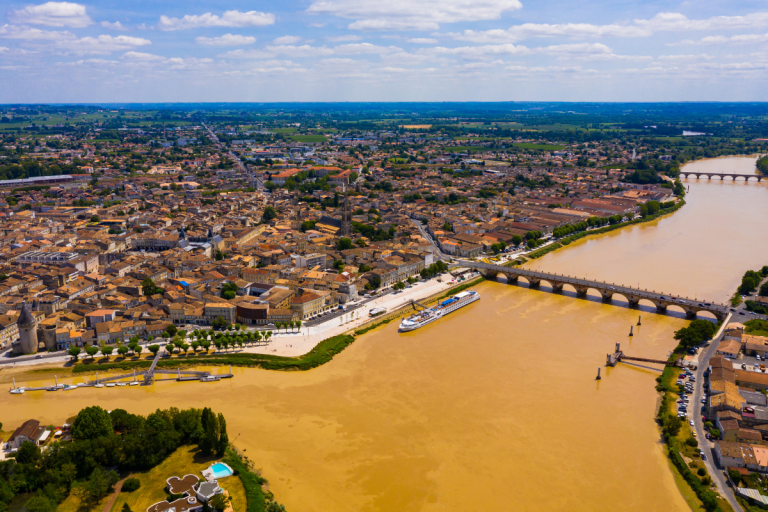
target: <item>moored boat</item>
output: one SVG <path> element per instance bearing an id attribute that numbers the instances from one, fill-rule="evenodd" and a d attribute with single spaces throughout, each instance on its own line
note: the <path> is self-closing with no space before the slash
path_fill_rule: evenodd
<path id="1" fill-rule="evenodd" d="M 400 325 L 400 331 L 405 332 L 415 330 L 475 301 L 480 299 L 480 295 L 474 291 L 465 291 L 456 294 L 441 302 L 436 306 L 419 312 L 407 318 L 403 319 Z"/>

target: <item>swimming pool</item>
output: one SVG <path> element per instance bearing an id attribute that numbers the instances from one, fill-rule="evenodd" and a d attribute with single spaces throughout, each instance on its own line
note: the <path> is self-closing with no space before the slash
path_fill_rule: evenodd
<path id="1" fill-rule="evenodd" d="M 209 467 L 215 479 L 223 478 L 231 476 L 233 473 L 232 469 L 226 464 L 222 463 L 217 463 Z"/>

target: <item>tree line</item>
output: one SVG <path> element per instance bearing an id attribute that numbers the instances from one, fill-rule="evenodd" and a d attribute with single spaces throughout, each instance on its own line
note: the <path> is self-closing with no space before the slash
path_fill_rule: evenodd
<path id="1" fill-rule="evenodd" d="M 67 497 L 76 483 L 82 483 L 85 503 L 90 511 L 103 498 L 111 492 L 119 477 L 116 471 L 142 471 L 156 466 L 183 444 L 197 444 L 204 455 L 223 455 L 229 443 L 225 418 L 220 414 L 216 415 L 209 408 L 180 410 L 176 408 L 156 411 L 145 417 L 119 409 L 108 412 L 97 405 L 80 410 L 70 429 L 71 442 L 54 441 L 44 451 L 34 442 L 24 442 L 15 454 L 0 463 L 0 512 L 7 512 L 10 502 L 18 495 L 28 493 L 32 495 L 25 505 L 27 512 L 55 512 L 57 505 Z"/>

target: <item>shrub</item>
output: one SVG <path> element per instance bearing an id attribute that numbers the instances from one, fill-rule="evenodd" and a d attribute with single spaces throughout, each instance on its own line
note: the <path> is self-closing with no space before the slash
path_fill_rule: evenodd
<path id="1" fill-rule="evenodd" d="M 697 471 L 697 475 L 702 476 L 706 475 L 706 469 L 702 467 L 699 467 Z"/>
<path id="2" fill-rule="evenodd" d="M 139 479 L 135 478 L 128 478 L 123 484 L 121 490 L 123 492 L 132 492 L 137 490 L 141 487 L 141 483 Z"/>

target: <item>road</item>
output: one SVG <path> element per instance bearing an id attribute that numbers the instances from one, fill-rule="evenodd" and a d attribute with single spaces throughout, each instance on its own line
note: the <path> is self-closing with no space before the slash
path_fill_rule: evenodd
<path id="1" fill-rule="evenodd" d="M 706 439 L 706 433 L 700 410 L 702 405 L 701 400 L 704 396 L 703 386 L 704 382 L 704 373 L 708 367 L 710 359 L 715 353 L 722 337 L 723 329 L 719 336 L 700 354 L 698 368 L 695 373 L 697 384 L 694 388 L 694 393 L 691 401 L 693 405 L 691 411 L 694 422 L 694 426 L 699 442 L 699 446 L 707 459 L 704 463 L 708 472 L 712 477 L 721 496 L 725 498 L 736 512 L 741 512 L 742 508 L 737 501 L 732 490 L 728 484 L 722 470 L 716 467 L 713 448 L 713 443 Z M 727 320 L 724 325 L 728 324 Z"/>

